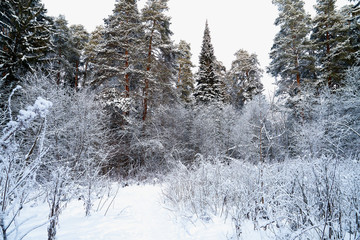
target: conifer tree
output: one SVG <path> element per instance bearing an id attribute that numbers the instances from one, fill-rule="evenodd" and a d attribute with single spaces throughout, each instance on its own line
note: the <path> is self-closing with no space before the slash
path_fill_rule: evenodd
<path id="1" fill-rule="evenodd" d="M 163 88 L 171 85 L 169 81 L 172 79 L 171 72 L 173 57 L 173 46 L 170 37 L 172 33 L 170 29 L 170 17 L 166 16 L 164 12 L 168 11 L 167 0 L 148 0 L 142 12 L 142 21 L 144 25 L 147 54 L 146 64 L 146 73 L 143 91 L 143 114 L 142 118 L 144 122 L 147 118 L 149 104 L 149 100 L 152 98 L 151 93 L 158 90 L 156 85 L 161 84 Z M 157 69 L 161 71 L 156 71 Z"/>
<path id="2" fill-rule="evenodd" d="M 314 78 L 314 60 L 310 54 L 310 45 L 307 37 L 310 32 L 311 17 L 304 10 L 304 0 L 273 0 L 273 4 L 277 6 L 280 12 L 278 17 L 275 22 L 275 25 L 280 27 L 280 31 L 276 34 L 270 54 L 271 62 L 267 70 L 271 75 L 277 78 L 278 91 L 277 94 L 287 93 L 291 96 L 295 96 L 299 93 L 301 84 L 307 79 L 311 79 Z"/>
<path id="3" fill-rule="evenodd" d="M 260 65 L 256 54 L 250 54 L 245 50 L 241 49 L 234 54 L 236 58 L 233 62 L 230 70 L 227 75 L 228 80 L 230 84 L 230 90 L 231 100 L 232 104 L 238 108 L 241 108 L 244 104 L 244 103 L 253 99 L 253 97 L 259 94 L 263 91 L 263 84 L 261 83 L 261 79 L 263 71 L 260 67 Z"/>
<path id="4" fill-rule="evenodd" d="M 342 81 L 344 77 L 344 73 L 347 67 L 346 60 L 350 53 L 348 47 L 349 47 L 348 36 L 346 33 L 347 29 L 346 23 L 347 19 L 338 12 L 335 5 L 336 0 L 317 0 L 315 7 L 317 13 L 313 21 L 314 26 L 311 37 L 317 60 L 317 65 L 319 73 L 319 78 L 318 85 L 323 86 L 327 86 L 331 88 L 337 88 L 342 85 Z"/>
<path id="5" fill-rule="evenodd" d="M 75 53 L 72 57 L 72 64 L 75 65 L 74 82 L 74 88 L 78 90 L 80 78 L 80 68 L 83 69 L 84 63 L 83 54 L 84 56 L 84 49 L 86 45 L 89 40 L 89 34 L 86 30 L 84 26 L 79 24 L 80 25 L 72 25 L 71 24 L 70 29 L 72 44 L 73 45 L 75 50 L 74 53 Z"/>
<path id="6" fill-rule="evenodd" d="M 214 54 L 214 50 L 211 41 L 210 33 L 207 20 L 206 22 L 201 51 L 199 61 L 199 69 L 197 79 L 197 84 L 196 89 L 194 95 L 198 103 L 209 103 L 215 101 L 223 101 L 224 99 L 223 85 L 217 76 L 215 70 L 215 63 L 216 59 Z"/>
<path id="7" fill-rule="evenodd" d="M 192 101 L 192 97 L 194 89 L 194 77 L 191 68 L 194 67 L 191 61 L 191 49 L 190 44 L 189 44 L 183 40 L 181 40 L 178 46 L 179 55 L 178 58 L 178 74 L 177 87 L 179 88 L 180 94 L 180 98 L 186 103 L 191 103 Z"/>
<path id="8" fill-rule="evenodd" d="M 230 98 L 230 97 L 228 94 L 227 83 L 226 85 L 227 80 L 226 76 L 227 72 L 226 68 L 223 63 L 215 58 L 214 65 L 215 74 L 220 84 L 221 96 L 223 96 L 223 102 L 229 102 Z"/>
<path id="9" fill-rule="evenodd" d="M 59 15 L 54 21 L 54 32 L 52 36 L 52 42 L 54 51 L 52 59 L 54 63 L 54 67 L 53 71 L 56 71 L 57 84 L 65 84 L 72 87 L 76 86 L 75 81 L 76 76 L 75 75 L 76 70 L 75 63 L 80 58 L 80 54 L 76 48 L 73 39 L 73 34 L 69 27 L 67 21 L 63 15 Z"/>
<path id="10" fill-rule="evenodd" d="M 19 82 L 22 75 L 32 70 L 39 63 L 46 60 L 45 56 L 51 51 L 50 36 L 52 22 L 50 18 L 46 16 L 46 10 L 39 0 L 24 0 L 20 1 L 10 0 L 0 2 L 0 66 L 0 89 L 7 92 Z"/>
<path id="11" fill-rule="evenodd" d="M 84 48 L 84 58 L 85 63 L 84 78 L 84 83 L 82 84 L 86 85 L 88 84 L 86 81 L 90 72 L 94 72 L 96 63 L 96 58 L 98 54 L 100 51 L 100 47 L 103 43 L 104 39 L 104 35 L 105 27 L 101 25 L 96 27 L 94 31 L 90 33 L 89 39 Z"/>
<path id="12" fill-rule="evenodd" d="M 128 114 L 131 100 L 131 90 L 135 91 L 141 78 L 142 71 L 141 70 L 142 65 L 143 47 L 142 49 L 143 29 L 141 23 L 141 19 L 138 10 L 136 0 L 118 0 L 112 13 L 105 21 L 105 29 L 103 35 L 104 37 L 97 49 L 96 58 L 95 57 L 96 73 L 95 78 L 92 84 L 97 86 L 101 86 L 105 92 L 104 97 L 111 101 L 121 103 L 115 105 L 124 113 Z M 138 93 L 133 93 L 132 96 L 136 95 Z"/>

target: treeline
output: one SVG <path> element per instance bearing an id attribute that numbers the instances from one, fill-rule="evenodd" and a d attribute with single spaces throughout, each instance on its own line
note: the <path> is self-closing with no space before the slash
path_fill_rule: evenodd
<path id="1" fill-rule="evenodd" d="M 201 148 L 206 136 L 200 136 L 202 125 L 190 132 L 198 118 L 207 111 L 211 114 L 220 113 L 213 117 L 217 122 L 209 124 L 214 127 L 214 143 L 220 148 L 217 153 L 235 157 L 234 152 L 241 144 L 224 139 L 230 135 L 222 131 L 222 126 L 231 127 L 235 122 L 226 122 L 231 114 L 223 109 L 243 115 L 255 97 L 260 103 L 252 126 L 261 132 L 249 139 L 259 142 L 260 159 L 284 159 L 284 155 L 295 156 L 299 154 L 298 129 L 308 124 L 314 124 L 320 113 L 313 110 L 322 107 L 320 99 L 349 98 L 347 90 L 356 87 L 346 79 L 346 73 L 351 67 L 354 72 L 359 64 L 359 5 L 348 5 L 336 11 L 335 1 L 318 1 L 315 6 L 316 14 L 313 19 L 304 11 L 304 2 L 300 0 L 295 1 L 281 0 L 272 2 L 279 8 L 279 16 L 274 23 L 281 28 L 275 37 L 270 56 L 272 61 L 266 70 L 277 79 L 276 101 L 259 100 L 264 87 L 261 82 L 262 72 L 256 54 L 251 54 L 244 50 L 237 51 L 231 69 L 227 71 L 220 61 L 216 59 L 211 41 L 209 26 L 206 22 L 198 71 L 193 75 L 190 44 L 183 41 L 175 45 L 171 39 L 170 17 L 166 15 L 168 8 L 166 0 L 150 0 L 140 12 L 135 0 L 117 1 L 112 14 L 105 19 L 104 24 L 90 34 L 80 25 L 68 26 L 65 16 L 49 17 L 40 1 L 30 0 L 23 1 L 1 1 L 1 49 L 0 53 L 1 91 L 1 104 L 3 115 L 9 110 L 8 97 L 17 84 L 29 87 L 27 81 L 42 72 L 41 78 L 48 79 L 47 90 L 61 88 L 72 89 L 76 92 L 91 92 L 97 96 L 93 99 L 102 105 L 97 111 L 105 111 L 107 118 L 107 143 L 112 150 L 107 157 L 108 165 L 103 167 L 105 172 L 110 171 L 127 175 L 134 169 L 145 166 L 152 166 L 165 161 L 170 151 L 186 152 L 187 161 L 195 158 L 196 154 L 204 152 Z M 269 111 L 274 115 L 281 115 L 283 125 L 269 127 L 268 121 Z M 178 142 L 166 146 L 175 139 L 157 135 L 162 131 L 175 131 Z M 355 119 L 341 124 L 354 134 L 358 133 Z M 26 98 L 23 93 L 19 93 L 18 104 L 12 107 L 21 109 Z M 355 150 L 350 147 L 341 150 L 345 155 Z M 339 104 L 340 111 L 350 108 Z M 274 129 L 270 134 L 263 126 Z M 177 129 L 188 130 L 179 135 Z M 277 136 L 276 144 L 270 143 L 275 141 L 272 134 Z M 177 109 L 183 109 L 184 113 L 177 113 Z M 271 110 L 262 111 L 268 105 Z M 283 150 L 275 150 L 275 146 Z M 326 135 L 332 131 L 326 130 Z M 49 94 L 48 99 L 54 98 Z"/>
<path id="2" fill-rule="evenodd" d="M 262 73 L 256 55 L 243 50 L 238 51 L 231 70 L 228 73 L 222 64 L 214 55 L 207 23 L 204 35 L 199 74 L 193 75 L 190 44 L 183 41 L 175 45 L 171 39 L 170 17 L 166 15 L 168 1 L 148 1 L 144 8 L 139 11 L 135 0 L 118 1 L 111 15 L 105 20 L 104 25 L 98 27 L 90 35 L 81 24 L 69 26 L 64 16 L 49 17 L 40 1 L 2 1 L 1 30 L 1 69 L 1 107 L 4 113 L 8 108 L 8 96 L 18 84 L 26 86 L 27 74 L 37 75 L 42 71 L 41 78 L 50 79 L 49 88 L 71 88 L 75 91 L 90 91 L 96 93 L 97 99 L 106 111 L 109 118 L 109 129 L 108 144 L 114 146 L 110 159 L 109 169 L 121 169 L 127 172 L 135 166 L 143 165 L 146 149 L 131 151 L 132 143 L 130 129 L 137 129 L 137 139 L 146 138 L 147 125 L 155 118 L 154 113 L 165 106 L 169 108 L 180 105 L 192 108 L 196 105 L 215 101 L 233 105 L 240 109 L 243 104 L 257 94 L 261 93 L 263 87 L 260 81 Z"/>

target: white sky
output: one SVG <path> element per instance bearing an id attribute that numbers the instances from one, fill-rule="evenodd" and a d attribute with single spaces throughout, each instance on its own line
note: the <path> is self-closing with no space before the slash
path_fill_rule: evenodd
<path id="1" fill-rule="evenodd" d="M 269 54 L 271 47 L 273 43 L 273 39 L 278 30 L 274 25 L 275 18 L 278 16 L 277 8 L 268 0 L 169 0 L 169 6 L 170 10 L 168 15 L 172 17 L 171 24 L 171 30 L 174 32 L 173 39 L 177 44 L 181 38 L 191 44 L 193 56 L 192 61 L 197 66 L 206 19 L 208 20 L 212 41 L 217 59 L 223 62 L 226 68 L 230 69 L 231 63 L 234 59 L 234 54 L 237 50 L 242 49 L 246 50 L 250 53 L 257 53 L 261 66 L 265 70 L 270 61 Z M 90 33 L 96 26 L 103 24 L 103 19 L 112 13 L 116 0 L 42 0 L 48 10 L 48 15 L 53 16 L 64 15 L 70 24 L 83 24 Z M 264 72 L 263 82 L 267 91 L 274 89 L 272 85 L 273 79 Z M 305 0 L 306 8 L 309 13 L 314 14 L 313 6 L 317 0 Z M 338 6 L 342 6 L 349 3 L 347 0 L 337 0 Z M 140 11 L 146 0 L 141 0 L 138 3 Z"/>

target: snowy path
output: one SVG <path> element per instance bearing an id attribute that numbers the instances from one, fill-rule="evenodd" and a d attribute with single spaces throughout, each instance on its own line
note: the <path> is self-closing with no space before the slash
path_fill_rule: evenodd
<path id="1" fill-rule="evenodd" d="M 214 219 L 209 223 L 205 223 L 201 221 L 194 223 L 187 222 L 176 219 L 174 214 L 170 211 L 165 209 L 161 202 L 161 186 L 157 185 L 147 185 L 143 186 L 135 186 L 120 188 L 116 198 L 110 207 L 105 217 L 104 214 L 110 202 L 110 198 L 101 211 L 94 213 L 89 217 L 84 217 L 84 209 L 82 201 L 72 201 L 60 216 L 60 225 L 57 235 L 57 240 L 188 240 L 226 240 L 230 236 L 232 231 L 231 224 L 226 224 L 220 219 Z M 31 233 L 26 239 L 33 240 L 46 239 L 46 225 Z M 38 215 L 47 216 L 47 211 L 46 206 L 37 207 Z"/>

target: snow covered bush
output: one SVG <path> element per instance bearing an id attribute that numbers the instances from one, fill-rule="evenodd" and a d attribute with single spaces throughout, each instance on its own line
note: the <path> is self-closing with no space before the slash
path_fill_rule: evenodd
<path id="1" fill-rule="evenodd" d="M 11 239 L 23 239 L 30 231 L 22 232 L 20 228 L 23 223 L 19 223 L 17 220 L 21 210 L 27 202 L 32 190 L 37 186 L 36 178 L 40 168 L 44 161 L 44 157 L 48 149 L 44 143 L 47 129 L 47 116 L 52 106 L 51 102 L 39 96 L 33 105 L 25 107 L 27 109 L 21 109 L 15 119 L 13 119 L 11 105 L 11 98 L 14 92 L 22 88 L 18 86 L 12 92 L 9 99 L 9 121 L 4 129 L 0 139 L 0 207 L 0 235 L 4 240 Z M 35 120 L 40 120 L 40 124 L 32 139 L 28 139 L 29 146 L 26 152 L 20 150 L 20 146 L 24 143 L 15 136 L 21 132 L 29 131 Z"/>
<path id="2" fill-rule="evenodd" d="M 163 193 L 167 205 L 183 216 L 188 218 L 194 216 L 208 222 L 214 214 L 215 215 L 234 220 L 237 224 L 237 228 L 241 229 L 241 222 L 245 219 L 255 219 L 256 211 L 261 199 L 261 185 L 259 179 L 260 170 L 249 163 L 244 162 L 227 160 L 225 164 L 223 159 L 217 158 L 209 158 L 205 159 L 199 159 L 199 165 L 190 170 L 180 163 L 178 163 L 177 168 L 168 176 L 168 184 Z"/>
<path id="3" fill-rule="evenodd" d="M 220 103 L 212 103 L 214 104 L 203 105 L 199 106 L 194 109 L 194 115 L 192 123 L 191 134 L 190 140 L 194 147 L 195 153 L 200 154 L 206 157 L 210 156 L 231 155 L 230 148 L 233 147 L 233 144 L 230 137 L 235 121 L 237 121 L 237 115 L 238 113 L 233 106 Z"/>
<path id="4" fill-rule="evenodd" d="M 279 194 L 274 195 L 275 204 L 270 207 L 275 214 L 273 219 L 277 224 L 277 234 L 279 239 L 357 239 L 360 233 L 358 221 L 359 213 L 359 193 L 360 183 L 358 174 L 360 167 L 358 161 L 348 160 L 339 161 L 338 159 L 321 158 L 310 161 L 293 160 L 283 164 L 282 171 L 278 174 L 280 180 L 278 186 Z"/>
<path id="5" fill-rule="evenodd" d="M 96 185 L 102 181 L 98 181 L 104 173 L 109 150 L 107 142 L 108 131 L 106 126 L 107 118 L 103 109 L 97 101 L 95 94 L 84 89 L 77 91 L 73 89 L 57 85 L 54 77 L 45 75 L 40 72 L 35 72 L 24 79 L 23 90 L 17 101 L 17 106 L 21 106 L 23 102 L 27 102 L 32 101 L 34 95 L 38 94 L 43 96 L 47 99 L 52 99 L 53 105 L 48 114 L 47 119 L 48 130 L 43 141 L 49 147 L 45 155 L 36 178 L 42 189 L 46 192 L 47 200 L 49 204 L 50 211 L 49 218 L 50 224 L 48 230 L 49 239 L 54 239 L 56 234 L 56 227 L 61 210 L 66 206 L 67 201 L 74 197 L 79 198 L 84 200 L 86 216 L 90 214 L 92 203 L 93 195 L 97 188 Z M 38 128 L 41 122 L 36 122 L 29 130 L 28 132 L 17 136 L 27 146 L 31 143 L 28 139 L 32 139 L 37 126 Z"/>
<path id="6" fill-rule="evenodd" d="M 342 157 L 347 158 L 358 157 L 360 153 L 358 147 L 360 143 L 360 126 L 358 123 L 360 119 L 360 87 L 359 83 L 360 75 L 360 67 L 355 67 L 348 70 L 344 83 L 344 87 L 334 91 L 327 89 L 317 92 L 307 89 L 302 97 L 300 107 L 302 109 L 303 117 L 301 123 L 297 122 L 293 123 L 292 132 L 292 143 L 290 147 L 295 155 L 302 156 L 306 156 L 310 158 L 318 158 L 324 155 L 335 157 Z"/>
<path id="7" fill-rule="evenodd" d="M 232 219 L 237 237 L 241 240 L 242 232 L 242 227 L 245 221 L 252 221 L 255 230 L 265 230 L 271 233 L 277 239 L 357 239 L 360 233 L 359 217 L 360 195 L 359 197 L 360 183 L 358 174 L 360 167 L 359 161 L 334 159 L 324 157 L 308 161 L 301 159 L 296 159 L 278 163 L 252 164 L 237 160 L 233 160 L 225 164 L 221 159 L 203 159 L 196 168 L 190 170 L 181 164 L 169 175 L 168 184 L 163 194 L 167 206 L 187 218 L 195 216 L 208 222 L 214 215 Z"/>
<path id="8" fill-rule="evenodd" d="M 257 96 L 251 101 L 246 103 L 242 109 L 237 115 L 236 119 L 231 127 L 231 130 L 229 135 L 230 141 L 233 144 L 230 152 L 232 157 L 245 160 L 254 163 L 275 160 L 279 161 L 285 159 L 288 154 L 288 148 L 286 140 L 287 135 L 286 124 L 286 117 L 287 113 L 279 110 L 279 106 L 275 104 L 273 100 L 269 101 L 264 98 L 264 96 Z"/>

